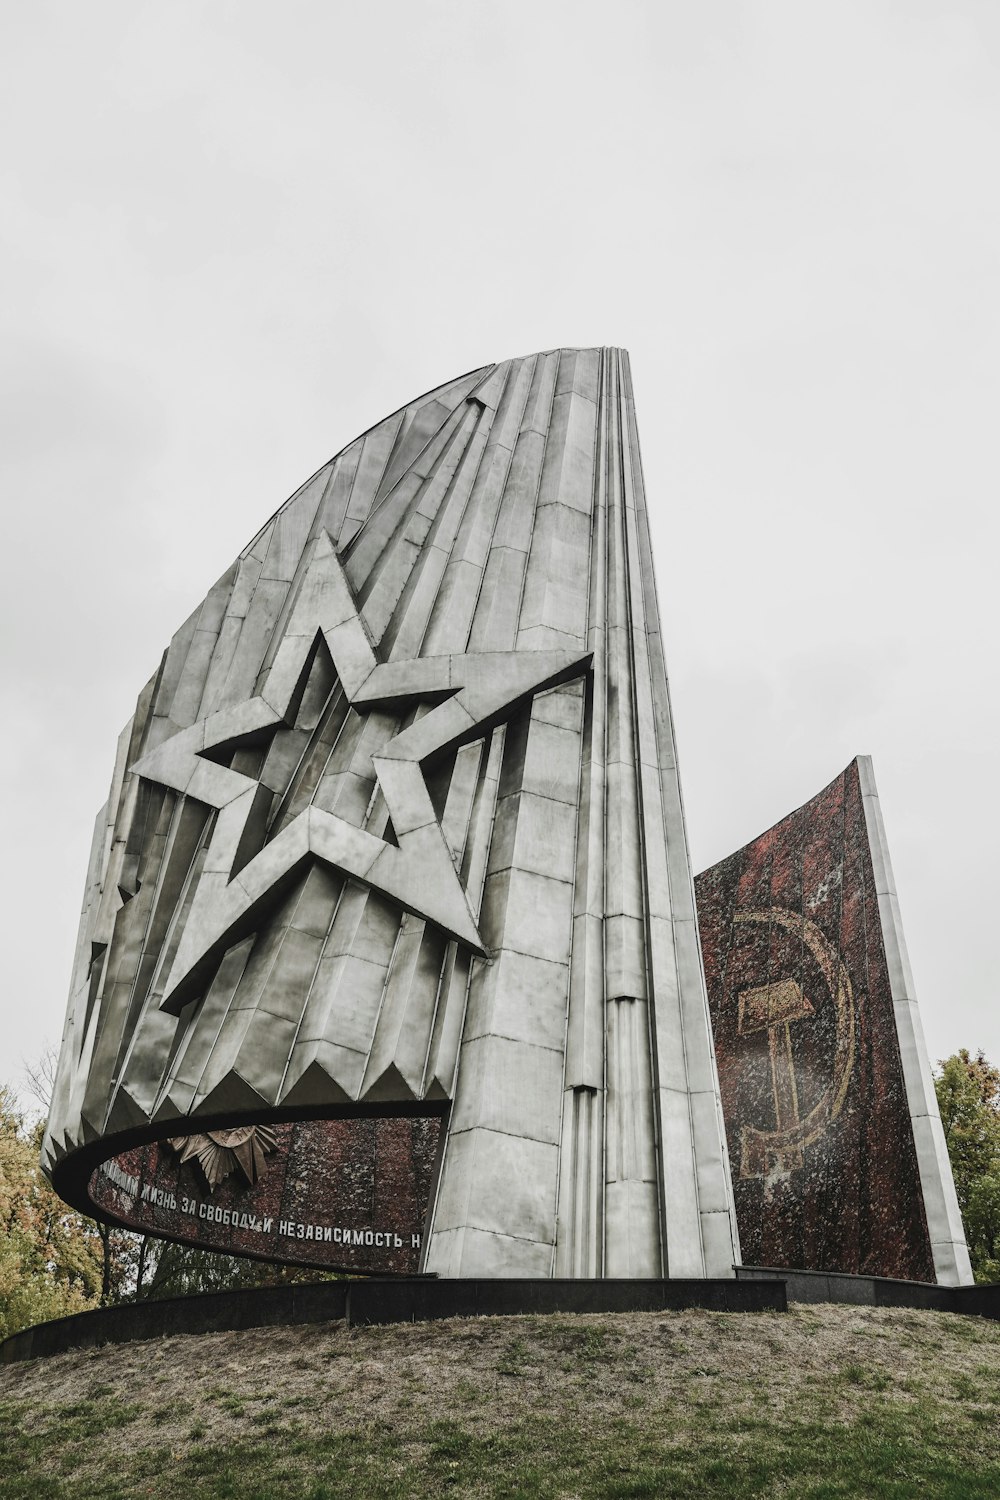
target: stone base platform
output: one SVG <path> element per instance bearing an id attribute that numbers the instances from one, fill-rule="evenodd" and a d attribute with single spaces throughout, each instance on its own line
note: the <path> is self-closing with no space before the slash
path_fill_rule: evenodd
<path id="1" fill-rule="evenodd" d="M 846 1303 L 860 1306 L 920 1308 L 1000 1319 L 1000 1284 L 951 1286 L 854 1274 L 748 1266 L 738 1266 L 735 1273 L 741 1285 L 766 1282 L 785 1284 L 789 1303 Z"/>
<path id="2" fill-rule="evenodd" d="M 171 1336 L 238 1330 L 267 1326 L 344 1320 L 351 1326 L 448 1318 L 526 1314 L 680 1310 L 695 1307 L 728 1312 L 786 1310 L 785 1284 L 779 1280 L 741 1281 L 730 1279 L 591 1280 L 567 1279 L 438 1279 L 429 1277 L 331 1281 L 196 1295 L 93 1310 L 26 1328 L 0 1344 L 0 1364 L 43 1357 L 73 1349 Z"/>
<path id="3" fill-rule="evenodd" d="M 1000 1319 L 1000 1286 L 947 1287 L 881 1278 L 739 1266 L 736 1279 L 587 1280 L 408 1278 L 330 1281 L 206 1294 L 94 1310 L 27 1328 L 0 1343 L 0 1363 L 11 1363 L 88 1347 L 173 1336 L 342 1320 L 353 1326 L 464 1317 L 559 1313 L 602 1313 L 679 1310 L 694 1307 L 727 1312 L 785 1311 L 789 1302 L 836 1302 L 863 1306 L 924 1308 Z"/>

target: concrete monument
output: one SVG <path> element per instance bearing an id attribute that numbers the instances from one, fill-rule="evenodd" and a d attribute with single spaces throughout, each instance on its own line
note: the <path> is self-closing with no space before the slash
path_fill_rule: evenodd
<path id="1" fill-rule="evenodd" d="M 98 817 L 45 1160 L 64 1197 L 107 1218 L 194 1243 L 309 1264 L 470 1277 L 730 1277 L 740 1254 L 678 781 L 627 355 L 619 349 L 556 350 L 478 369 L 417 399 L 358 438 L 307 482 L 248 545 L 171 642 L 120 739 L 108 805 Z"/>
<path id="2" fill-rule="evenodd" d="M 408 404 L 334 457 L 268 521 L 173 639 L 120 738 L 109 800 L 97 823 L 44 1163 L 66 1199 L 109 1220 L 209 1248 L 352 1271 L 470 1277 L 731 1278 L 742 1247 L 746 1263 L 962 1283 L 972 1279 L 909 972 L 870 762 L 861 759 L 808 805 L 699 878 L 697 916 L 682 813 L 627 356 L 617 349 L 556 350 L 478 369 Z"/>

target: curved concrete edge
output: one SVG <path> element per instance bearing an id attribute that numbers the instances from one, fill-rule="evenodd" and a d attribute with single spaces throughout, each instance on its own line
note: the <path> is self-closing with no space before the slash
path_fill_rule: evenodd
<path id="1" fill-rule="evenodd" d="M 527 1314 L 682 1310 L 695 1307 L 724 1312 L 786 1311 L 785 1283 L 774 1279 L 742 1282 L 730 1279 L 614 1280 L 396 1278 L 391 1280 L 331 1281 L 206 1294 L 97 1309 L 29 1327 L 7 1338 L 0 1346 L 0 1365 L 45 1357 L 71 1350 L 166 1337 L 242 1330 L 260 1327 L 341 1321 L 351 1326 L 470 1317 Z"/>

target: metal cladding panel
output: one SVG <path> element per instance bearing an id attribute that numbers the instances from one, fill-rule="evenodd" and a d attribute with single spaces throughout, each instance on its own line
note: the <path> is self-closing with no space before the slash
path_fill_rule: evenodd
<path id="1" fill-rule="evenodd" d="M 743 1260 L 748 1264 L 954 1283 L 972 1280 L 912 990 L 904 985 L 905 955 L 888 865 L 869 760 L 853 763 L 811 801 L 740 850 L 698 876 L 694 885 L 731 1160 Z M 940 1144 L 938 1155 L 924 1149 L 924 1137 Z"/>
<path id="2" fill-rule="evenodd" d="M 556 350 L 484 367 L 434 390 L 372 428 L 316 473 L 262 529 L 174 637 L 120 740 L 108 806 L 98 822 L 45 1161 L 71 1199 L 123 1220 L 155 1207 L 157 1232 L 191 1238 L 191 1224 L 170 1201 L 197 1202 L 198 1234 L 233 1249 L 232 1211 L 303 1224 L 371 1228 L 354 1189 L 385 1160 L 404 1163 L 399 1213 L 379 1198 L 387 1229 L 427 1217 L 423 1269 L 451 1275 L 730 1276 L 738 1251 L 658 622 L 628 357 L 619 349 Z M 217 1133 L 254 1128 L 238 1145 L 245 1171 L 216 1184 L 152 1144 L 197 1133 L 210 1139 L 205 1162 L 236 1147 Z M 441 1156 L 429 1178 L 413 1132 L 433 1114 L 444 1120 Z M 292 1190 L 280 1162 L 301 1161 L 309 1207 L 262 1210 Z M 130 1207 L 108 1187 L 110 1158 L 119 1177 L 140 1184 Z M 200 1207 L 227 1199 L 228 1222 Z M 373 1255 L 366 1269 L 401 1268 Z"/>

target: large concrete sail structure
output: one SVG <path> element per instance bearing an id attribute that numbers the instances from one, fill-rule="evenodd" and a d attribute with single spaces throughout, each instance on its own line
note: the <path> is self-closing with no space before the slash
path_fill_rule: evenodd
<path id="1" fill-rule="evenodd" d="M 45 1157 L 63 1195 L 109 1218 L 218 1248 L 355 1269 L 421 1270 L 448 1276 L 729 1277 L 739 1252 L 666 683 L 629 368 L 624 350 L 554 350 L 481 368 L 430 392 L 372 428 L 313 476 L 259 532 L 172 640 L 120 739 L 108 805 L 98 818 Z"/>

